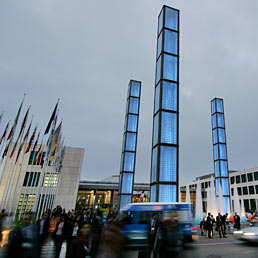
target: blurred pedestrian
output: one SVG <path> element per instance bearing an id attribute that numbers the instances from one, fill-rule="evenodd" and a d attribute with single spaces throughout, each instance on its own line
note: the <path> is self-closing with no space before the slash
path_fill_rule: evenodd
<path id="1" fill-rule="evenodd" d="M 212 238 L 213 234 L 213 219 L 210 212 L 209 211 L 206 221 L 206 226 L 208 237 L 208 238 Z"/>
<path id="2" fill-rule="evenodd" d="M 48 237 L 49 223 L 50 225 L 49 221 L 48 212 L 45 212 L 42 217 L 42 219 L 39 219 L 37 222 L 37 224 L 39 228 L 38 245 L 39 256 L 40 256 L 41 250 L 44 242 L 47 238 Z"/>
<path id="3" fill-rule="evenodd" d="M 78 237 L 79 233 L 79 231 L 81 223 L 81 216 L 79 215 L 77 215 L 75 221 L 71 221 L 69 225 L 68 224 L 67 236 L 67 240 L 66 258 L 74 257 L 72 256 L 74 255 L 70 252 L 71 246 L 72 241 L 76 239 Z"/>
<path id="4" fill-rule="evenodd" d="M 97 254 L 96 240 L 91 233 L 91 229 L 90 225 L 86 222 L 80 227 L 79 234 L 79 236 L 74 240 L 73 240 L 71 244 L 70 251 L 72 255 L 73 258 L 83 258 L 88 257 L 95 258 Z"/>
<path id="5" fill-rule="evenodd" d="M 161 239 L 161 243 L 159 246 L 159 257 L 161 258 L 174 257 L 181 257 L 182 251 L 182 237 L 179 228 L 179 226 L 176 212 L 172 212 L 169 217 L 169 218 L 163 221 L 161 225 L 161 235 L 162 235 Z"/>
<path id="6" fill-rule="evenodd" d="M 227 221 L 228 213 L 227 213 L 223 215 L 222 218 L 222 228 L 223 234 L 225 237 L 226 233 L 226 227 Z"/>
<path id="7" fill-rule="evenodd" d="M 54 231 L 52 235 L 52 236 L 55 246 L 56 249 L 55 258 L 59 258 L 60 253 L 62 246 L 63 243 L 65 239 L 67 231 L 67 224 L 65 215 L 63 214 L 60 219 L 57 223 Z"/>
<path id="8" fill-rule="evenodd" d="M 240 217 L 235 211 L 234 220 L 234 228 L 237 228 L 235 229 L 240 230 Z"/>
<path id="9" fill-rule="evenodd" d="M 223 221 L 223 217 L 219 211 L 217 218 L 216 216 L 216 227 L 219 233 L 220 238 L 222 238 L 222 236 L 223 234 L 223 237 L 226 237 L 222 228 Z"/>
<path id="10" fill-rule="evenodd" d="M 146 258 L 150 258 L 151 256 L 152 250 L 153 252 L 153 258 L 157 258 L 157 250 L 154 246 L 157 233 L 158 230 L 160 226 L 160 222 L 158 219 L 158 212 L 157 214 L 156 212 L 152 214 L 152 218 L 148 225 L 147 238 L 147 243 Z"/>
<path id="11" fill-rule="evenodd" d="M 38 246 L 38 226 L 32 223 L 33 214 L 31 213 L 27 213 L 29 214 L 26 214 L 23 220 L 23 225 L 20 227 L 15 228 L 14 230 L 10 232 L 9 237 L 8 244 L 7 257 L 10 258 L 35 258 L 39 257 Z"/>
<path id="12" fill-rule="evenodd" d="M 206 221 L 204 217 L 200 223 L 200 228 L 202 237 L 204 234 L 205 236 L 206 226 L 205 228 L 206 224 Z"/>

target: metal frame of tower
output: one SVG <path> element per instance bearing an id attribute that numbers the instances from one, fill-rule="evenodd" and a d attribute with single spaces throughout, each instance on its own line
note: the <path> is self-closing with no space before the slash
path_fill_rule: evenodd
<path id="1" fill-rule="evenodd" d="M 218 198 L 219 194 L 219 183 L 221 186 L 223 199 L 223 203 L 225 212 L 227 212 L 230 210 L 228 206 L 231 203 L 230 200 L 229 179 L 228 166 L 227 143 L 226 140 L 225 119 L 224 114 L 224 106 L 223 99 L 219 98 L 214 98 L 211 102 L 211 113 L 212 135 L 213 148 L 214 170 L 215 177 L 216 195 Z"/>
<path id="2" fill-rule="evenodd" d="M 173 202 L 178 201 L 179 173 L 179 24 L 179 10 L 169 7 L 164 5 L 159 15 L 157 45 L 156 67 L 155 86 L 154 108 L 153 121 L 151 172 L 150 184 L 151 192 L 151 201 L 164 202 Z"/>
<path id="3" fill-rule="evenodd" d="M 133 190 L 135 169 L 136 160 L 137 138 L 138 134 L 139 114 L 140 107 L 141 87 L 141 81 L 130 80 L 128 87 L 128 91 L 126 107 L 125 124 L 124 129 L 121 160 L 118 194 L 118 210 L 124 206 L 132 201 Z"/>

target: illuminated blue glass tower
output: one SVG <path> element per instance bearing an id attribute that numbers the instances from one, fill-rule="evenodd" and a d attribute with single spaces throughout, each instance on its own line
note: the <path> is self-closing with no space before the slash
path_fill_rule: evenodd
<path id="1" fill-rule="evenodd" d="M 174 202 L 178 200 L 179 156 L 179 89 L 179 10 L 174 9 L 164 5 L 158 19 L 157 55 L 156 58 L 156 71 L 155 86 L 154 109 L 153 128 L 152 149 L 152 159 L 150 185 L 151 189 L 151 202 Z"/>
<path id="2" fill-rule="evenodd" d="M 120 172 L 119 184 L 118 193 L 118 208 L 122 207 L 121 208 L 132 201 L 133 190 L 134 178 L 135 166 L 136 156 L 137 140 L 138 128 L 139 114 L 140 102 L 141 86 L 141 82 L 133 80 L 129 81 L 126 109 L 125 123 L 123 139 Z"/>
<path id="3" fill-rule="evenodd" d="M 212 129 L 213 147 L 214 164 L 215 180 L 216 192 L 216 196 L 219 197 L 219 188 L 221 184 L 221 186 L 223 199 L 224 211 L 228 212 L 230 207 L 227 206 L 230 202 L 229 182 L 228 165 L 227 149 L 226 142 L 225 122 L 224 115 L 224 110 L 223 99 L 218 98 L 214 98 L 211 102 Z"/>

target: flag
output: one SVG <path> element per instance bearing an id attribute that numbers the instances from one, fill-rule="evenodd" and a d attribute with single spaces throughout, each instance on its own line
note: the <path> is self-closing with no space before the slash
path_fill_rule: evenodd
<path id="1" fill-rule="evenodd" d="M 2 141 L 5 137 L 9 126 L 10 121 L 9 120 L 8 124 L 7 124 L 3 134 L 0 140 L 0 146 L 2 142 Z"/>
<path id="2" fill-rule="evenodd" d="M 32 152 L 34 152 L 38 143 L 38 142 L 40 135 L 40 130 L 37 137 L 37 138 L 33 147 Z"/>
<path id="3" fill-rule="evenodd" d="M 59 125 L 57 128 L 54 133 L 53 142 L 51 147 L 50 156 L 49 160 L 52 161 L 53 161 L 53 160 L 55 153 L 59 137 L 61 129 L 62 123 L 61 121 Z"/>
<path id="4" fill-rule="evenodd" d="M 10 155 L 10 157 L 11 159 L 13 155 L 19 140 L 23 132 L 26 125 L 27 118 L 29 113 L 30 107 L 29 107 L 24 117 L 23 122 L 22 122 L 20 131 L 16 141 L 13 147 L 12 151 Z"/>
<path id="5" fill-rule="evenodd" d="M 14 121 L 14 123 L 10 132 L 8 136 L 7 140 L 11 139 L 13 137 L 16 126 L 17 125 L 20 114 L 24 100 L 24 99 L 23 97 L 22 103 L 21 103 L 17 113 L 16 117 Z"/>
<path id="6" fill-rule="evenodd" d="M 58 101 L 54 109 L 50 119 L 49 121 L 46 129 L 44 135 L 48 134 L 50 128 L 52 123 L 54 120 L 56 116 L 57 106 L 58 108 Z"/>
<path id="7" fill-rule="evenodd" d="M 26 153 L 28 153 L 29 152 L 34 139 L 36 133 L 37 127 L 38 126 L 36 126 L 30 139 L 29 143 L 25 152 Z"/>
<path id="8" fill-rule="evenodd" d="M 32 122 L 31 122 L 24 137 L 23 141 L 20 146 L 17 154 L 15 163 L 16 163 L 19 157 L 21 151 L 24 145 L 27 141 L 31 126 Z"/>
<path id="9" fill-rule="evenodd" d="M 65 154 L 65 146 L 64 146 L 61 152 L 60 161 L 58 169 L 59 174 L 60 173 L 63 166 L 63 161 Z"/>

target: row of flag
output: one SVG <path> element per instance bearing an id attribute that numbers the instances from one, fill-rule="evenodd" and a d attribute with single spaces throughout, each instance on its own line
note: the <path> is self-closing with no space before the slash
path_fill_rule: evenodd
<path id="1" fill-rule="evenodd" d="M 36 125 L 29 139 L 30 132 L 32 129 L 32 118 L 26 131 L 25 130 L 29 115 L 31 107 L 30 105 L 24 116 L 17 138 L 14 143 L 14 136 L 23 105 L 25 96 L 24 96 L 22 101 L 19 107 L 12 126 L 8 135 L 8 130 L 10 126 L 10 120 L 6 125 L 4 130 L 0 138 L 0 150 L 4 147 L 4 143 L 6 142 L 4 150 L 0 158 L 1 165 L 5 157 L 6 158 L 13 158 L 16 154 L 15 161 L 15 165 L 19 158 L 23 148 L 25 153 L 27 153 L 31 151 L 35 154 L 33 158 L 36 164 L 41 164 L 42 168 L 44 163 L 43 154 L 43 137 L 48 134 L 51 127 L 51 132 L 48 139 L 47 146 L 48 149 L 46 157 L 49 161 L 53 161 L 56 151 L 58 144 L 61 140 L 61 136 L 62 120 L 56 128 L 56 125 L 58 113 L 58 107 L 59 101 L 57 102 L 44 132 L 41 143 L 37 151 L 36 150 L 37 145 L 39 144 L 41 131 L 38 131 L 38 125 Z M 2 112 L 0 116 L 0 126 L 1 124 L 4 112 Z M 14 144 L 12 146 L 12 141 Z"/>

